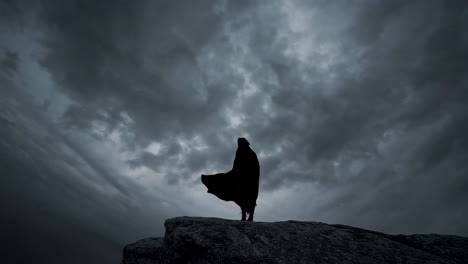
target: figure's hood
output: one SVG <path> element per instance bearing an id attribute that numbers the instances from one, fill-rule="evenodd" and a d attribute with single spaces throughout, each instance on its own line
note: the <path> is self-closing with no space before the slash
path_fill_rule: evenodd
<path id="1" fill-rule="evenodd" d="M 247 140 L 247 139 L 240 137 L 242 138 L 238 138 L 237 143 L 238 141 L 238 145 L 239 147 L 242 146 L 249 146 L 250 144 Z"/>

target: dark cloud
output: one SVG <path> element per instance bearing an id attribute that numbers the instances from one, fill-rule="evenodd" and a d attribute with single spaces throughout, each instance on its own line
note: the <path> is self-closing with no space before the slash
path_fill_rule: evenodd
<path id="1" fill-rule="evenodd" d="M 119 256 L 115 254 L 130 240 L 135 240 L 147 234 L 148 230 L 160 234 L 164 231 L 162 226 L 152 226 L 152 221 L 163 221 L 174 209 L 163 209 L 158 196 L 152 195 L 118 174 L 107 165 L 99 163 L 99 157 L 73 138 L 67 137 L 54 127 L 34 104 L 30 101 L 30 97 L 9 81 L 2 79 L 2 103 L 0 120 L 2 124 L 0 161 L 2 178 L 1 190 L 2 234 L 5 240 L 2 244 L 2 255 L 8 263 L 21 263 L 31 261 L 46 261 L 51 263 L 114 262 L 119 261 Z M 153 202 L 143 206 L 145 199 L 149 199 Z M 115 175 L 109 176 L 110 170 Z M 154 215 L 157 207 L 158 215 Z"/>
<path id="2" fill-rule="evenodd" d="M 80 3 L 76 6 L 65 4 L 44 12 L 48 29 L 52 29 L 51 36 L 48 40 L 49 54 L 43 59 L 43 66 L 49 69 L 63 89 L 77 100 L 78 104 L 66 113 L 66 117 L 79 123 L 88 123 L 99 118 L 94 117 L 99 110 L 106 115 L 105 123 L 118 122 L 119 113 L 125 112 L 134 121 L 138 134 L 134 140 L 147 144 L 151 138 L 166 138 L 169 132 L 188 133 L 189 130 L 202 129 L 201 124 L 210 120 L 221 121 L 215 114 L 229 94 L 220 93 L 220 83 L 208 84 L 196 60 L 197 52 L 219 31 L 221 19 L 209 6 L 198 4 L 191 6 L 182 6 L 165 3 L 143 3 L 133 6 L 124 1 L 110 5 L 105 4 L 96 6 L 94 2 Z M 189 14 L 199 14 L 194 17 Z"/>
<path id="3" fill-rule="evenodd" d="M 13 52 L 6 51 L 3 57 L 0 62 L 2 69 L 6 74 L 11 75 L 17 71 L 18 70 L 19 58 L 17 54 Z"/>
<path id="4" fill-rule="evenodd" d="M 250 2 L 228 1 L 180 4 L 155 1 L 72 2 L 46 1 L 32 7 L 22 2 L 1 4 L 16 15 L 1 16 L 5 30 L 0 47 L 2 106 L 2 165 L 7 176 L 3 201 L 18 199 L 17 208 L 4 201 L 3 206 L 12 212 L 7 220 L 12 227 L 9 236 L 19 247 L 30 232 L 43 232 L 39 239 L 44 248 L 31 249 L 31 255 L 47 260 L 46 249 L 57 246 L 65 256 L 86 256 L 85 252 L 103 253 L 95 259 L 115 262 L 118 247 L 134 239 L 161 231 L 163 218 L 180 214 L 218 215 L 222 217 L 238 217 L 226 205 L 210 200 L 199 183 L 199 175 L 231 170 L 238 137 L 246 137 L 260 158 L 261 172 L 258 219 L 268 221 L 288 219 L 316 220 L 353 225 L 394 233 L 435 232 L 468 235 L 464 222 L 468 215 L 464 205 L 468 199 L 466 192 L 468 115 L 467 65 L 468 35 L 463 29 L 468 26 L 467 5 L 462 1 L 374 1 L 370 2 L 326 1 Z M 76 230 L 77 241 L 68 248 L 61 242 L 69 221 Z M 100 242 L 101 251 L 77 246 L 91 240 Z M 51 219 L 61 219 L 61 224 L 52 224 Z M 81 253 L 70 248 L 83 248 Z"/>

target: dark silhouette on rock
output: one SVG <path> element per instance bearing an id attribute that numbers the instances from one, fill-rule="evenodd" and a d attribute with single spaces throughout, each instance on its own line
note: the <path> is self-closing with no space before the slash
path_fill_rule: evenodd
<path id="1" fill-rule="evenodd" d="M 166 230 L 164 238 L 146 238 L 125 247 L 121 264 L 159 263 L 163 264 L 186 263 L 254 263 L 258 264 L 263 263 L 273 264 L 280 263 L 320 263 L 324 264 L 349 263 L 396 263 L 417 264 L 421 263 L 456 264 L 468 263 L 468 238 L 459 236 L 430 234 L 402 235 L 393 235 L 342 225 L 333 225 L 317 222 L 302 222 L 296 221 L 274 222 L 245 222 L 215 218 L 178 217 L 166 220 L 165 225 Z"/>
<path id="2" fill-rule="evenodd" d="M 226 173 L 220 173 L 212 175 L 202 175 L 201 178 L 202 183 L 208 188 L 208 192 L 213 194 L 224 201 L 233 201 L 240 206 L 242 213 L 242 221 L 246 221 L 246 214 L 249 214 L 248 221 L 253 221 L 253 217 L 256 205 L 256 200 L 258 196 L 260 168 L 259 162 L 255 153 L 249 146 L 249 142 L 244 138 L 237 138 L 238 146 L 232 170 Z"/>

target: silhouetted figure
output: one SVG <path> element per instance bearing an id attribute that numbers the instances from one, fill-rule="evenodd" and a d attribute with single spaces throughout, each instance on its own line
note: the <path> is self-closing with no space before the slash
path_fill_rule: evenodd
<path id="1" fill-rule="evenodd" d="M 202 175 L 201 178 L 202 183 L 208 188 L 208 193 L 212 193 L 219 198 L 226 201 L 233 201 L 242 208 L 242 221 L 246 221 L 246 213 L 249 213 L 248 221 L 253 221 L 253 217 L 256 205 L 256 200 L 258 196 L 260 168 L 259 162 L 255 153 L 249 146 L 249 142 L 244 138 L 237 138 L 238 146 L 232 170 L 226 173 L 220 173 L 212 175 Z"/>

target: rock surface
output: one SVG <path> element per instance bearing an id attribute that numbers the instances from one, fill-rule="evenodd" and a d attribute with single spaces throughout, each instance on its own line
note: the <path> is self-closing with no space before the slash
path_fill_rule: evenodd
<path id="1" fill-rule="evenodd" d="M 425 235 L 391 235 L 343 225 L 331 225 L 318 222 L 301 222 L 297 221 L 275 222 L 246 222 L 214 218 L 179 217 L 166 220 L 165 224 L 166 232 L 164 238 L 146 238 L 125 246 L 121 264 L 172 263 L 324 263 L 450 263 L 468 263 L 468 238 L 456 236 L 431 234 Z"/>

